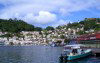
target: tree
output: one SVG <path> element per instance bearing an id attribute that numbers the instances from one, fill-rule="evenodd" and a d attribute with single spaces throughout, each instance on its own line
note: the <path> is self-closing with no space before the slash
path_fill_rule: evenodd
<path id="1" fill-rule="evenodd" d="M 70 41 L 70 39 L 66 39 L 65 38 L 64 43 L 68 44 Z"/>
<path id="2" fill-rule="evenodd" d="M 94 29 L 96 24 L 97 24 L 96 19 L 94 18 L 86 18 L 84 21 L 84 30 L 87 30 Z"/>
<path id="3" fill-rule="evenodd" d="M 61 40 L 57 40 L 57 42 L 55 43 L 61 44 L 62 41 Z"/>
<path id="4" fill-rule="evenodd" d="M 60 35 L 60 38 L 63 39 L 66 37 L 64 35 Z"/>
<path id="5" fill-rule="evenodd" d="M 9 38 L 14 36 L 13 35 L 12 33 L 8 33 L 4 35 L 1 35 L 0 37 L 7 37 L 8 42 L 9 40 Z"/>
<path id="6" fill-rule="evenodd" d="M 81 35 L 85 33 L 84 31 L 81 31 L 77 32 L 77 34 Z"/>
<path id="7" fill-rule="evenodd" d="M 17 33 L 23 31 L 34 31 L 34 25 L 28 24 L 22 20 L 17 20 L 16 18 L 14 19 L 9 18 L 11 19 L 8 20 L 4 19 L 0 19 L 0 29 L 2 32 L 6 32 Z"/>
<path id="8" fill-rule="evenodd" d="M 80 21 L 79 24 L 84 25 L 84 21 Z"/>
<path id="9" fill-rule="evenodd" d="M 35 27 L 35 31 L 42 31 L 42 28 L 40 27 Z"/>
<path id="10" fill-rule="evenodd" d="M 50 30 L 54 30 L 54 28 L 50 26 L 48 26 L 48 28 L 47 26 L 45 30 L 49 31 Z"/>
<path id="11" fill-rule="evenodd" d="M 59 26 L 57 27 L 55 28 L 57 29 L 61 29 L 63 27 Z"/>

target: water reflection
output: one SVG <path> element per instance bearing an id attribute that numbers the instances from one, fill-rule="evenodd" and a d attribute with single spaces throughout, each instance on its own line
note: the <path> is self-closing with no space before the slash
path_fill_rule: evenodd
<path id="1" fill-rule="evenodd" d="M 59 63 L 58 58 L 62 51 L 62 48 L 60 47 L 51 47 L 45 46 L 47 47 L 41 46 L 30 46 L 20 47 L 14 46 L 11 46 L 7 47 L 0 47 L 0 50 L 3 50 L 1 51 L 0 52 L 0 62 L 3 63 L 58 63 L 58 61 Z"/>
<path id="2" fill-rule="evenodd" d="M 13 51 L 15 50 L 13 49 L 9 49 L 13 47 L 8 47 L 10 48 L 6 47 L 2 47 L 4 48 L 0 47 L 0 51 L 1 49 L 0 54 L 0 63 L 9 63 L 7 62 L 12 63 L 16 63 L 21 62 L 18 60 L 21 60 L 21 50 L 18 49 L 18 51 L 17 48 L 16 49 L 17 51 Z M 13 52 L 13 53 L 12 54 L 12 52 Z"/>

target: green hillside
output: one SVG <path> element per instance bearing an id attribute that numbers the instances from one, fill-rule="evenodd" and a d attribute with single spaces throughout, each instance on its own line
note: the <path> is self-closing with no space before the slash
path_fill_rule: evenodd
<path id="1" fill-rule="evenodd" d="M 5 19 L 0 19 L 0 30 L 3 32 L 11 32 L 16 33 L 22 31 L 32 31 L 37 30 L 38 31 L 39 30 L 40 32 L 41 28 L 40 27 L 36 27 L 27 23 L 22 20 L 12 19 L 7 20 Z"/>
<path id="2" fill-rule="evenodd" d="M 79 22 L 69 23 L 66 25 L 56 27 L 57 29 L 61 29 L 68 28 L 66 29 L 70 28 L 72 29 L 83 28 L 84 30 L 77 33 L 81 34 L 84 34 L 86 32 L 84 31 L 94 30 L 96 33 L 96 31 L 100 31 L 100 18 L 85 18 L 85 19 Z"/>

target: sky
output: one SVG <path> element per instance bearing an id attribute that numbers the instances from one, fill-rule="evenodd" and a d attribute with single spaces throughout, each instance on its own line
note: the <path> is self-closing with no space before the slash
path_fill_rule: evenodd
<path id="1" fill-rule="evenodd" d="M 77 22 L 83 20 L 85 18 L 100 18 L 100 0 L 0 0 L 0 18 L 3 19 L 7 19 L 11 18 L 13 19 L 15 18 L 23 20 L 28 23 L 36 26 L 43 27 L 51 26 L 56 27 L 60 25 L 62 25 L 66 24 L 70 22 Z"/>

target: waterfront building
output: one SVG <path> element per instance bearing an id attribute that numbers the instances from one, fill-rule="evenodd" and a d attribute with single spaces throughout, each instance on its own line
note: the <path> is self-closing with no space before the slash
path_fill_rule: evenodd
<path id="1" fill-rule="evenodd" d="M 0 46 L 4 46 L 5 45 L 5 41 L 1 40 L 0 41 Z"/>
<path id="2" fill-rule="evenodd" d="M 96 33 L 87 34 L 81 35 L 81 36 L 77 38 L 78 43 L 87 45 L 89 47 L 93 47 L 100 48 L 100 32 L 96 32 Z"/>

